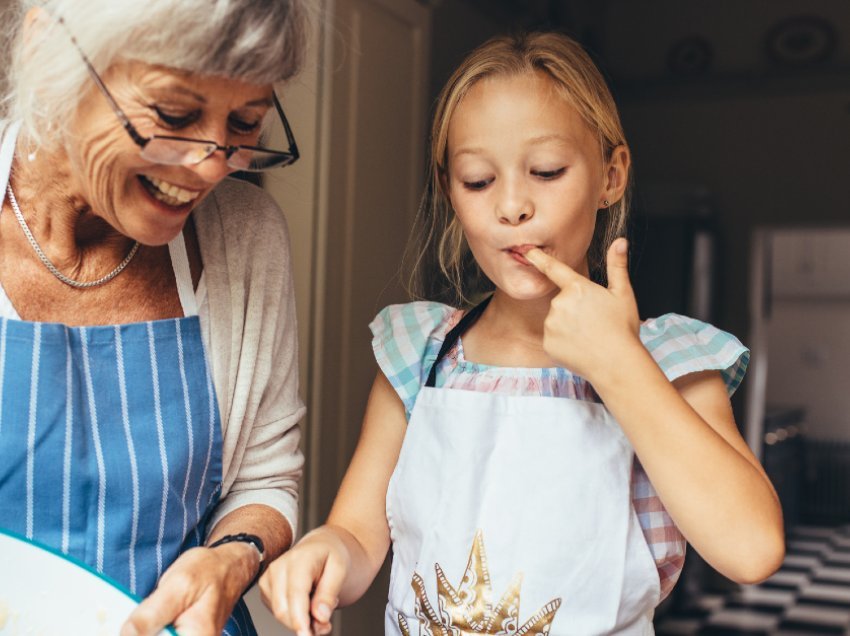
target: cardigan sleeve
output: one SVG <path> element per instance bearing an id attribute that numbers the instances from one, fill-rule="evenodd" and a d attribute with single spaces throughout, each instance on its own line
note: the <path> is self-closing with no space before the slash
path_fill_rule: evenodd
<path id="1" fill-rule="evenodd" d="M 213 376 L 222 411 L 223 441 L 223 473 L 221 498 L 208 526 L 208 532 L 227 514 L 245 505 L 264 504 L 280 512 L 288 520 L 294 536 L 298 529 L 298 490 L 304 460 L 300 447 L 299 423 L 306 411 L 299 395 L 297 331 L 294 291 L 290 262 L 288 229 L 282 212 L 266 192 L 249 184 L 227 180 L 218 187 L 197 221 L 210 303 L 210 334 L 213 352 Z"/>

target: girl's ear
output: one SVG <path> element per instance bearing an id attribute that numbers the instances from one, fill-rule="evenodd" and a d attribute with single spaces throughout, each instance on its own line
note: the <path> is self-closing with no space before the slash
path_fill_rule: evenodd
<path id="1" fill-rule="evenodd" d="M 628 179 L 631 161 L 629 148 L 622 143 L 613 149 L 610 160 L 605 164 L 604 187 L 601 198 L 608 201 L 612 204 L 620 200 L 624 193 L 628 184 Z"/>
<path id="2" fill-rule="evenodd" d="M 449 178 L 447 170 L 442 168 L 438 167 L 438 177 L 440 186 L 444 194 L 450 205 L 452 205 L 451 197 L 451 193 L 449 187 Z"/>

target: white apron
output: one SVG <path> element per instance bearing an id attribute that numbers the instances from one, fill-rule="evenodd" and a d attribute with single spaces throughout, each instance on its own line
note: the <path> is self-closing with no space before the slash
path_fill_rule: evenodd
<path id="1" fill-rule="evenodd" d="M 513 396 L 424 386 L 419 393 L 387 495 L 387 513 L 393 545 L 392 573 L 385 619 L 386 634 L 415 636 L 542 635 L 653 634 L 652 616 L 660 594 L 658 573 L 631 502 L 630 481 L 634 452 L 627 438 L 604 405 L 559 397 Z M 428 381 L 432 386 L 438 362 L 484 309 L 482 305 L 469 313 L 447 337 Z"/>

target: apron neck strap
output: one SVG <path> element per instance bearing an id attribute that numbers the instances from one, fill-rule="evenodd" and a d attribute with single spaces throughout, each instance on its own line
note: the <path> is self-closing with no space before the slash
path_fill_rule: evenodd
<path id="1" fill-rule="evenodd" d="M 492 299 L 492 295 L 490 295 L 464 315 L 455 327 L 448 332 L 435 360 L 431 367 L 425 386 L 435 388 L 437 367 L 440 362 L 454 346 L 463 334 L 476 322 Z"/>

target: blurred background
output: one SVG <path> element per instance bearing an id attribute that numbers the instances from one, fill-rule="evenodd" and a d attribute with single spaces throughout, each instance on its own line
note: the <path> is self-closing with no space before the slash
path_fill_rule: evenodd
<path id="1" fill-rule="evenodd" d="M 737 335 L 753 351 L 750 371 L 733 402 L 740 429 L 776 484 L 786 517 L 789 554 L 780 572 L 762 586 L 739 587 L 713 571 L 691 550 L 680 584 L 656 614 L 658 634 L 845 634 L 850 626 L 850 420 L 850 218 L 847 210 L 850 182 L 850 1 L 832 0 L 321 0 L 316 7 L 309 67 L 283 96 L 304 157 L 295 167 L 268 175 L 263 185 L 279 199 L 293 230 L 300 321 L 303 394 L 308 403 L 305 443 L 308 460 L 303 499 L 305 531 L 324 520 L 356 441 L 366 396 L 375 372 L 367 324 L 382 306 L 407 299 L 399 283 L 398 267 L 421 191 L 428 122 L 436 95 L 453 69 L 471 49 L 493 35 L 524 29 L 555 28 L 573 35 L 587 47 L 607 77 L 620 108 L 635 163 L 635 201 L 631 226 L 633 275 L 642 317 L 675 311 L 701 318 Z M 335 635 L 358 636 L 380 634 L 387 584 L 386 569 L 365 600 L 336 614 Z M 258 610 L 263 634 L 286 634 Z"/>

